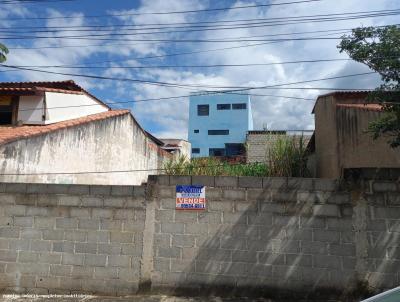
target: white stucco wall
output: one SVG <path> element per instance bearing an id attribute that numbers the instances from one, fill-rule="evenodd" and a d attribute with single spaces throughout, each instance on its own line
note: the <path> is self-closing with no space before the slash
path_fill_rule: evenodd
<path id="1" fill-rule="evenodd" d="M 21 121 L 25 124 L 43 124 L 42 117 L 44 113 L 43 107 L 44 108 L 43 100 L 45 95 L 35 95 L 33 96 L 20 96 L 19 100 L 18 111 L 18 116 L 16 120 Z"/>
<path id="2" fill-rule="evenodd" d="M 88 115 L 95 114 L 103 112 L 108 111 L 108 108 L 103 104 L 85 94 L 69 94 L 49 92 L 45 92 L 47 108 L 46 113 L 46 124 L 49 124 L 61 121 L 77 118 Z M 55 107 L 68 107 L 66 108 L 53 108 Z"/>
<path id="3" fill-rule="evenodd" d="M 1 175 L 13 173 L 23 174 L 28 173 L 44 173 L 103 171 L 157 169 L 161 167 L 164 157 L 160 156 L 159 148 L 143 132 L 138 126 L 130 114 L 124 115 L 60 130 L 44 135 L 21 140 L 0 146 L 0 179 L 3 182 L 54 183 L 75 184 L 136 185 L 146 181 L 148 174 L 156 174 L 156 170 L 150 171 L 95 174 L 66 174 L 52 175 L 48 174 L 38 175 Z"/>

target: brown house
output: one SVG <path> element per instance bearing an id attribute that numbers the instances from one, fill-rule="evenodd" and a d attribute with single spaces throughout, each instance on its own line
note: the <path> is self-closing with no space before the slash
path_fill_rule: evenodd
<path id="1" fill-rule="evenodd" d="M 318 97 L 313 110 L 315 117 L 315 135 L 314 139 L 315 155 L 315 173 L 317 177 L 328 178 L 339 178 L 351 171 L 371 175 L 371 173 L 388 174 L 397 174 L 400 170 L 400 149 L 391 149 L 387 142 L 388 138 L 383 137 L 375 140 L 366 131 L 370 122 L 382 115 L 382 107 L 378 104 L 366 103 L 368 92 L 364 91 L 355 91 L 353 92 L 335 92 L 324 95 Z"/>

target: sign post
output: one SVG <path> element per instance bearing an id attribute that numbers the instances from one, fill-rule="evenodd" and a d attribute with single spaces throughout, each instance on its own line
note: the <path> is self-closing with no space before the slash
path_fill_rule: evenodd
<path id="1" fill-rule="evenodd" d="M 205 186 L 195 185 L 176 185 L 176 210 L 204 210 L 206 209 Z"/>

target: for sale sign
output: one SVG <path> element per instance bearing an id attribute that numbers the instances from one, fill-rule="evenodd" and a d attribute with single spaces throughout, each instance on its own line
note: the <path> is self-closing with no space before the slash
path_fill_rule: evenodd
<path id="1" fill-rule="evenodd" d="M 195 185 L 176 185 L 176 210 L 205 210 L 206 206 L 205 191 L 205 186 Z"/>

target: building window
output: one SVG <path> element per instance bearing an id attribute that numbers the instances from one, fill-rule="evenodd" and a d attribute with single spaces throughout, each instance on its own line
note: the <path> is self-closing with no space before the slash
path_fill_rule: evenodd
<path id="1" fill-rule="evenodd" d="M 208 130 L 208 135 L 229 135 L 229 130 Z"/>
<path id="2" fill-rule="evenodd" d="M 210 148 L 209 151 L 209 156 L 225 156 L 225 149 L 223 148 Z"/>
<path id="3" fill-rule="evenodd" d="M 194 133 L 199 133 L 199 130 L 197 128 L 195 131 L 194 129 Z"/>
<path id="4" fill-rule="evenodd" d="M 16 103 L 11 96 L 0 96 L 0 125 L 9 125 L 14 123 L 16 118 L 17 109 L 16 108 Z"/>
<path id="5" fill-rule="evenodd" d="M 208 116 L 209 114 L 209 105 L 199 105 L 198 104 L 197 109 L 198 116 Z"/>
<path id="6" fill-rule="evenodd" d="M 192 154 L 199 154 L 200 152 L 200 148 L 192 148 Z"/>
<path id="7" fill-rule="evenodd" d="M 232 109 L 236 110 L 240 110 L 245 109 L 247 108 L 246 103 L 240 103 L 236 104 L 232 104 Z"/>
<path id="8" fill-rule="evenodd" d="M 217 104 L 217 110 L 230 110 L 231 108 L 231 104 Z"/>

